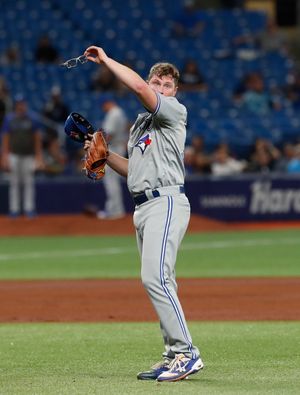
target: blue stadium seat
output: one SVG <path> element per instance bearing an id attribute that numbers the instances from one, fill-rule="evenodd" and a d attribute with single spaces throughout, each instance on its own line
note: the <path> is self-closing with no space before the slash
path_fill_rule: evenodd
<path id="1" fill-rule="evenodd" d="M 34 60 L 34 50 L 39 37 L 47 32 L 58 50 L 62 60 L 80 55 L 89 44 L 101 45 L 113 56 L 122 62 L 129 61 L 139 73 L 145 76 L 151 64 L 160 60 L 169 60 L 181 68 L 187 58 L 195 58 L 209 86 L 208 93 L 179 93 L 179 97 L 188 109 L 188 123 L 189 133 L 202 133 L 211 147 L 217 144 L 221 139 L 225 139 L 241 153 L 253 143 L 255 136 L 264 136 L 276 142 L 299 135 L 300 125 L 300 116 L 287 102 L 283 101 L 283 111 L 272 113 L 272 117 L 263 119 L 252 115 L 235 106 L 232 100 L 232 92 L 246 73 L 259 70 L 263 73 L 267 88 L 286 85 L 286 77 L 294 67 L 294 63 L 288 57 L 281 54 L 260 54 L 257 58 L 246 61 L 233 56 L 222 59 L 215 58 L 217 51 L 231 50 L 233 38 L 246 32 L 252 34 L 262 31 L 265 27 L 267 16 L 263 12 L 234 9 L 201 11 L 201 18 L 207 23 L 203 32 L 199 37 L 174 37 L 172 30 L 173 22 L 182 8 L 185 1 L 163 0 L 156 0 L 152 2 L 133 0 L 126 2 L 115 0 L 107 0 L 99 2 L 92 0 L 58 0 L 35 2 L 31 0 L 18 0 L 14 2 L 4 2 L 1 10 L 0 21 L 0 51 L 3 52 L 11 42 L 18 42 L 22 50 L 23 64 L 19 66 L 1 66 L 0 72 L 7 80 L 12 94 L 23 91 L 27 93 L 35 109 L 42 108 L 52 85 L 57 84 L 61 86 L 65 100 L 73 110 L 84 111 L 88 117 L 96 120 L 97 97 L 90 89 L 91 77 L 97 66 L 89 63 L 71 70 L 65 70 L 56 65 L 37 65 Z M 132 121 L 137 111 L 143 111 L 138 101 L 130 95 L 120 100 Z"/>

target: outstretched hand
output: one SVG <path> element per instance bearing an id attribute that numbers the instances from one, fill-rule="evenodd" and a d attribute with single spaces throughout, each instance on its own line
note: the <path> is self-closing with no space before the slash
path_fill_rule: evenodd
<path id="1" fill-rule="evenodd" d="M 95 46 L 90 46 L 85 50 L 84 54 L 88 60 L 89 60 L 98 64 L 106 63 L 105 62 L 108 57 L 102 48 Z"/>

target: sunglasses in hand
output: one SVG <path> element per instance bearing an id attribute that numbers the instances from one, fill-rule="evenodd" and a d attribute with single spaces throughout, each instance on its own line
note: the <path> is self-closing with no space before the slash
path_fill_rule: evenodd
<path id="1" fill-rule="evenodd" d="M 68 60 L 61 64 L 60 65 L 60 66 L 65 67 L 69 69 L 70 68 L 76 67 L 79 63 L 82 64 L 83 64 L 89 61 L 85 55 L 81 55 L 81 56 L 74 58 L 72 58 Z"/>

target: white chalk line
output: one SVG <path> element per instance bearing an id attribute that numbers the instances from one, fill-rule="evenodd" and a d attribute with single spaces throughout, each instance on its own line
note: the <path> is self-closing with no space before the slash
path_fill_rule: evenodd
<path id="1" fill-rule="evenodd" d="M 81 257 L 94 256 L 130 254 L 136 252 L 137 254 L 137 247 L 108 247 L 110 248 L 86 249 L 80 249 L 48 251 L 36 252 L 37 251 L 0 254 L 0 261 L 19 260 L 27 260 L 48 258 Z M 289 245 L 293 245 L 300 244 L 300 238 L 286 238 L 278 240 L 269 239 L 265 238 L 265 239 L 228 240 L 221 241 L 197 242 L 187 242 L 182 244 L 179 250 L 211 250 L 218 249 L 241 248 L 266 246 Z"/>

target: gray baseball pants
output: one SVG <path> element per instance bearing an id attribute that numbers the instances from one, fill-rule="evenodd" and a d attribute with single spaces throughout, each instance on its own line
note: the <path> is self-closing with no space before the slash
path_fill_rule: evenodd
<path id="1" fill-rule="evenodd" d="M 192 344 L 192 340 L 177 293 L 177 286 L 175 276 L 175 267 L 177 252 L 188 225 L 190 217 L 190 205 L 186 196 L 173 187 L 157 188 L 161 196 L 150 200 L 135 208 L 134 217 L 138 247 L 141 258 L 141 274 L 142 282 L 151 300 L 160 320 L 160 324 L 165 346 L 163 357 L 174 358 L 175 354 L 181 353 L 194 358 L 199 356 L 199 349 Z"/>
<path id="2" fill-rule="evenodd" d="M 10 170 L 9 187 L 9 210 L 12 214 L 21 212 L 21 207 L 22 187 L 24 187 L 23 194 L 23 200 L 24 204 L 23 208 L 25 212 L 29 213 L 35 211 L 35 186 L 34 184 L 35 160 L 34 156 L 23 156 L 14 154 L 10 154 L 9 159 Z"/>

